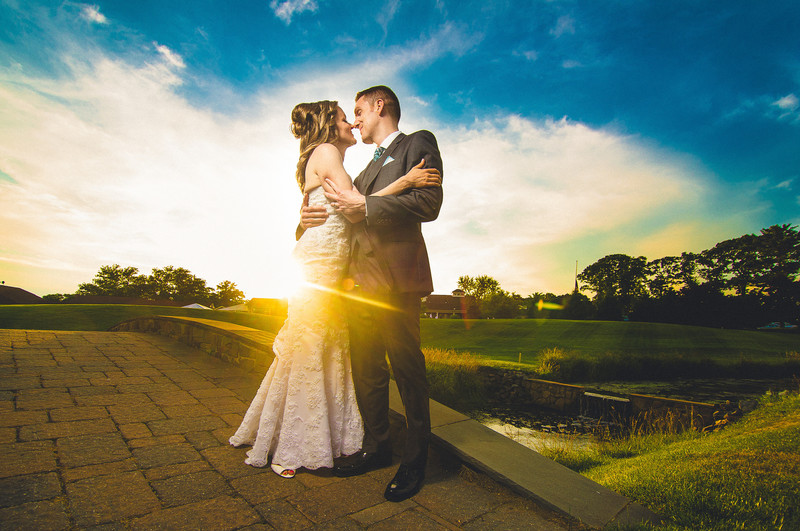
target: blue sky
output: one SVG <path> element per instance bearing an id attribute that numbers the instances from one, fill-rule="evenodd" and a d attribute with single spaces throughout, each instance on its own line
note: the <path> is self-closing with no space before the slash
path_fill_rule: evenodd
<path id="1" fill-rule="evenodd" d="M 167 265 L 184 266 L 213 285 L 225 279 L 235 281 L 249 297 L 279 295 L 292 273 L 291 252 L 300 196 L 292 179 L 298 145 L 288 131 L 289 113 L 296 102 L 336 98 L 351 116 L 354 92 L 378 83 L 393 87 L 402 101 L 401 130 L 431 129 L 439 140 L 445 167 L 445 202 L 439 220 L 424 226 L 438 294 L 453 290 L 459 275 L 490 274 L 505 288 L 526 295 L 535 291 L 570 292 L 577 260 L 580 269 L 608 254 L 617 252 L 654 258 L 712 247 L 716 242 L 779 223 L 800 222 L 800 4 L 794 1 L 753 2 L 569 1 L 492 2 L 400 1 L 354 3 L 299 0 L 80 3 L 0 0 L 0 279 L 38 294 L 73 291 L 105 264 L 134 265 L 144 272 Z M 366 164 L 371 150 L 360 144 L 348 151 L 344 165 L 353 176 Z"/>

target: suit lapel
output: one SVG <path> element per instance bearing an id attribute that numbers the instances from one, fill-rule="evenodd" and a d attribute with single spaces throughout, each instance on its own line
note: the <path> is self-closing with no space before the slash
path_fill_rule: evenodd
<path id="1" fill-rule="evenodd" d="M 377 161 L 370 162 L 365 171 L 363 183 L 361 191 L 365 194 L 371 193 L 371 188 L 374 182 L 383 166 L 384 162 L 389 155 L 390 157 L 405 137 L 404 133 L 400 133 L 392 142 Z"/>

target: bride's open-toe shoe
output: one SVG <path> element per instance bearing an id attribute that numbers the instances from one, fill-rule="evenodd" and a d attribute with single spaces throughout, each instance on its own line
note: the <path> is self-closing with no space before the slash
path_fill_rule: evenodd
<path id="1" fill-rule="evenodd" d="M 273 463 L 271 466 L 272 470 L 278 475 L 283 478 L 289 479 L 295 477 L 295 469 L 285 468 L 277 464 Z"/>

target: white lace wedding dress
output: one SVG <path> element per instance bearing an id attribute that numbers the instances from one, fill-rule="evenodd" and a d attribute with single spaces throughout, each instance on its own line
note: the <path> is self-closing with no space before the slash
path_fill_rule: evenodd
<path id="1" fill-rule="evenodd" d="M 347 221 L 330 207 L 322 189 L 318 187 L 309 193 L 309 205 L 326 205 L 329 215 L 325 224 L 306 230 L 297 244 L 294 256 L 310 286 L 290 298 L 287 319 L 274 340 L 273 347 L 275 357 L 237 432 L 229 439 L 232 446 L 251 445 L 245 463 L 262 468 L 268 464 L 268 456 L 272 455 L 272 462 L 290 469 L 332 467 L 334 457 L 352 454 L 359 450 L 362 442 L 363 428 L 355 397 L 350 365 L 348 332 L 342 300 L 335 292 L 326 290 L 339 288 L 350 254 L 349 227 Z"/>

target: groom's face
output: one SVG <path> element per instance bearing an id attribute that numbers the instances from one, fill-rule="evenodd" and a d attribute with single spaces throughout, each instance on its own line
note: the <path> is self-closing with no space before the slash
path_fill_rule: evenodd
<path id="1" fill-rule="evenodd" d="M 380 118 L 380 106 L 381 100 L 377 100 L 374 104 L 370 104 L 366 97 L 363 96 L 356 101 L 354 113 L 354 127 L 359 129 L 361 136 L 362 142 L 366 144 L 372 144 L 376 126 Z"/>

